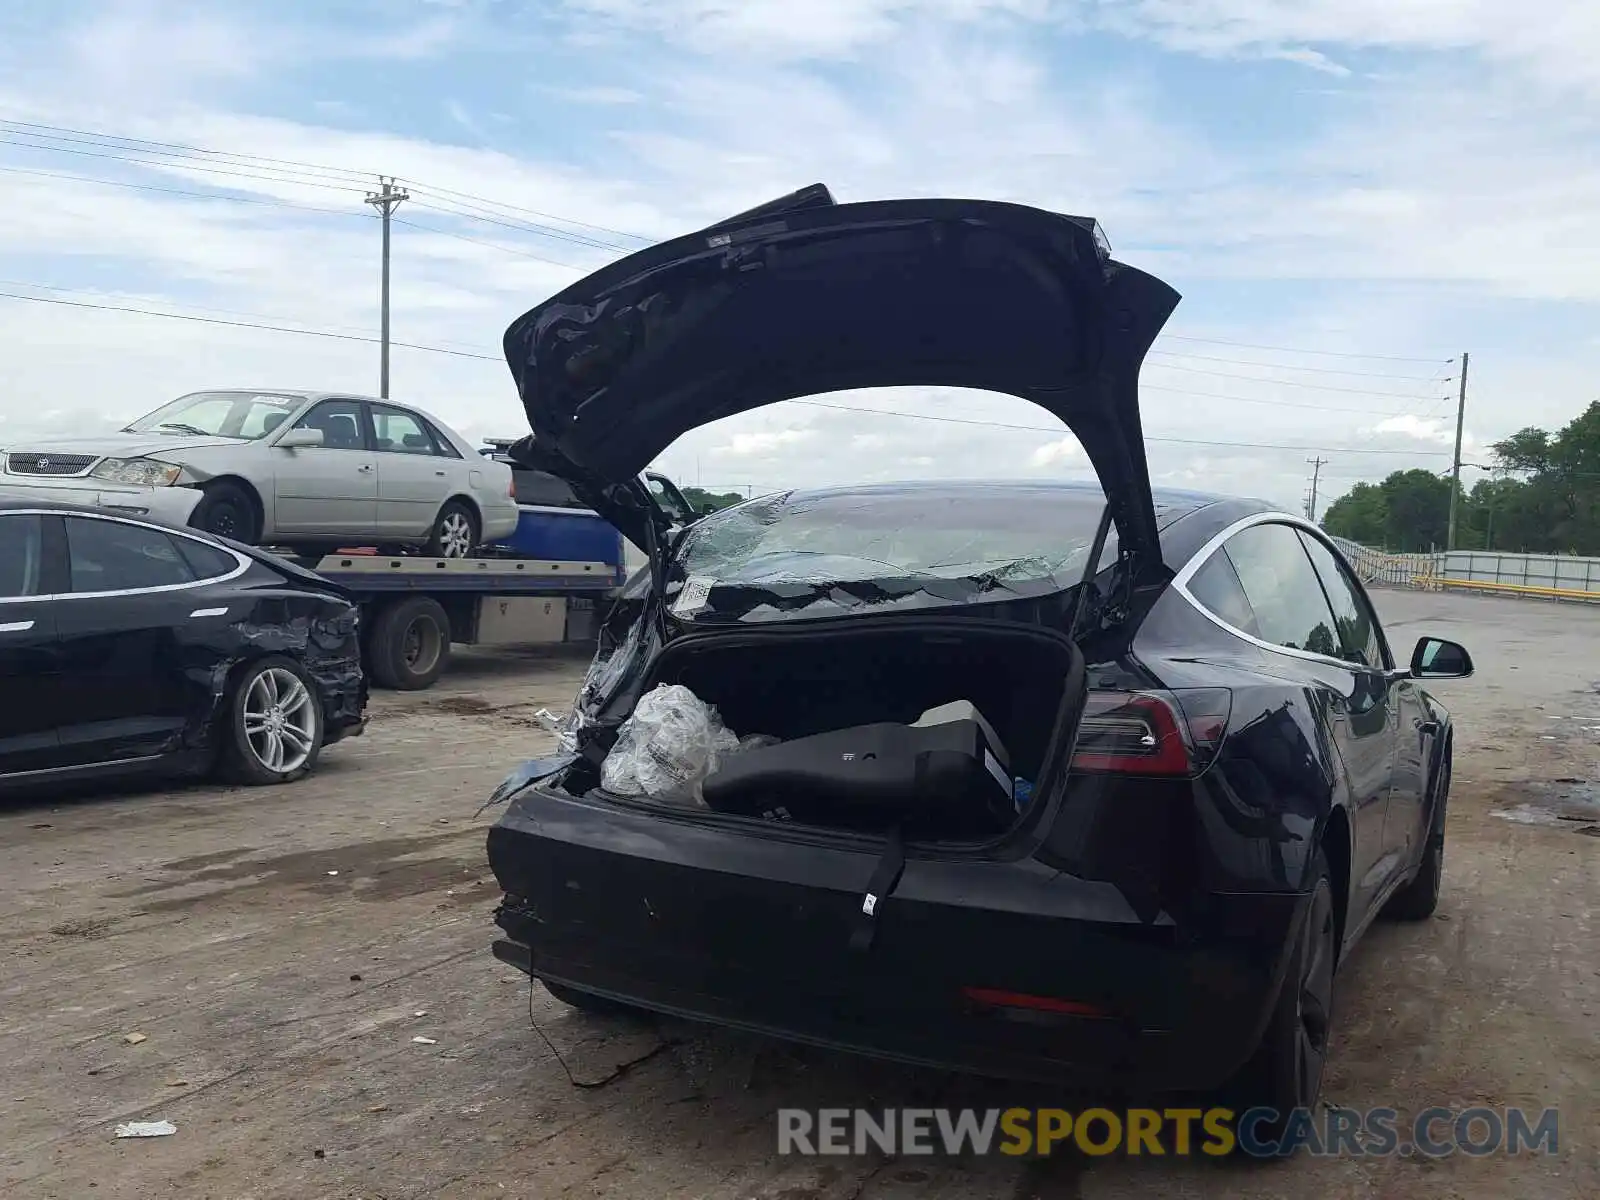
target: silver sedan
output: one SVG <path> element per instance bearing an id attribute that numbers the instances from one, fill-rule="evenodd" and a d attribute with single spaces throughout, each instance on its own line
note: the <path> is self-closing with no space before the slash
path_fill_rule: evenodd
<path id="1" fill-rule="evenodd" d="M 112 434 L 22 441 L 8 446 L 0 476 L 0 497 L 85 504 L 164 519 L 250 543 L 314 547 L 368 543 L 420 548 L 438 557 L 467 557 L 480 545 L 510 536 L 518 521 L 511 468 L 481 455 L 442 422 L 415 407 L 355 395 L 289 390 L 217 390 L 186 394 Z"/>

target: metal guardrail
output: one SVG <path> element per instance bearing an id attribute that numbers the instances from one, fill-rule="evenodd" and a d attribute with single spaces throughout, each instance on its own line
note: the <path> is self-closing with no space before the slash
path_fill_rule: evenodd
<path id="1" fill-rule="evenodd" d="M 1457 590 L 1600 603 L 1600 558 L 1577 556 L 1480 551 L 1458 551 L 1429 554 L 1396 554 L 1373 549 L 1336 536 L 1333 540 L 1364 583 L 1430 590 Z"/>

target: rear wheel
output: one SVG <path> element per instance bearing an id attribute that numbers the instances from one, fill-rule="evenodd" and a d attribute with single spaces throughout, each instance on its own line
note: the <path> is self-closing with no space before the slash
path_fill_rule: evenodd
<path id="1" fill-rule="evenodd" d="M 220 481 L 206 486 L 200 502 L 189 516 L 190 527 L 247 544 L 255 544 L 261 536 L 261 520 L 254 499 L 246 488 L 236 482 Z"/>
<path id="2" fill-rule="evenodd" d="M 232 781 L 248 785 L 284 784 L 308 774 L 314 767 L 324 741 L 323 709 L 315 688 L 298 664 L 286 657 L 272 656 L 249 664 L 236 676 L 224 714 L 222 771 Z"/>
<path id="3" fill-rule="evenodd" d="M 1433 816 L 1418 872 L 1411 882 L 1394 895 L 1384 909 L 1384 915 L 1397 920 L 1420 921 L 1431 917 L 1436 910 L 1442 887 L 1442 872 L 1445 847 L 1445 821 L 1452 765 L 1450 752 L 1447 748 L 1442 762 Z"/>
<path id="4" fill-rule="evenodd" d="M 449 618 L 443 607 L 430 597 L 420 596 L 405 599 L 382 610 L 375 621 L 367 641 L 368 666 L 374 681 L 380 686 L 397 690 L 420 690 L 431 686 L 443 672 L 448 661 L 451 646 Z"/>
<path id="5" fill-rule="evenodd" d="M 1252 1109 L 1273 1110 L 1265 1119 L 1251 1120 L 1248 1133 L 1257 1143 L 1280 1139 L 1294 1109 L 1314 1109 L 1318 1099 L 1331 1030 L 1332 998 L 1338 934 L 1329 868 L 1320 848 L 1314 860 L 1313 881 L 1306 916 L 1298 935 L 1279 996 L 1258 1049 L 1229 1090 L 1241 1118 Z"/>
<path id="6" fill-rule="evenodd" d="M 479 532 L 475 513 L 461 500 L 446 501 L 435 520 L 426 547 L 426 553 L 433 557 L 454 558 L 469 558 L 478 546 Z"/>

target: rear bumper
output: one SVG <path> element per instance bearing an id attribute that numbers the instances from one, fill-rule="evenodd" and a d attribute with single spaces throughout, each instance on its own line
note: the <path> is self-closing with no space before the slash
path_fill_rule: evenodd
<path id="1" fill-rule="evenodd" d="M 496 955 L 534 976 L 659 1012 L 888 1059 L 1120 1094 L 1214 1088 L 1228 1079 L 1254 1050 L 1277 990 L 1304 898 L 1295 893 L 1197 897 L 1182 926 L 1167 917 L 1142 923 L 1114 887 L 1071 877 L 1028 858 L 1011 862 L 910 859 L 897 888 L 880 907 L 875 938 L 865 952 L 848 947 L 875 854 L 788 841 L 529 790 L 489 831 L 489 858 L 506 897 L 496 914 Z M 1072 1012 L 976 1005 L 962 993 L 970 987 L 1070 1002 Z"/>
<path id="2" fill-rule="evenodd" d="M 62 479 L 9 474 L 0 474 L 0 498 L 25 502 L 49 502 L 95 507 L 136 516 L 146 516 L 175 525 L 185 525 L 202 498 L 201 490 L 188 487 L 129 487 L 81 477 Z"/>

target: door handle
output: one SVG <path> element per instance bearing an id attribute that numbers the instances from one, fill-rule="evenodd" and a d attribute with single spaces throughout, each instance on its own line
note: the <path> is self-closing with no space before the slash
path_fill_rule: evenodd
<path id="1" fill-rule="evenodd" d="M 23 632 L 27 631 L 33 628 L 35 624 L 35 620 L 28 620 L 26 621 L 20 621 L 0 623 L 0 633 Z"/>
<path id="2" fill-rule="evenodd" d="M 372 464 L 362 464 L 357 469 L 361 472 L 369 472 L 373 470 Z"/>
<path id="3" fill-rule="evenodd" d="M 437 470 L 435 473 L 437 477 L 446 477 L 447 472 L 443 470 Z"/>

